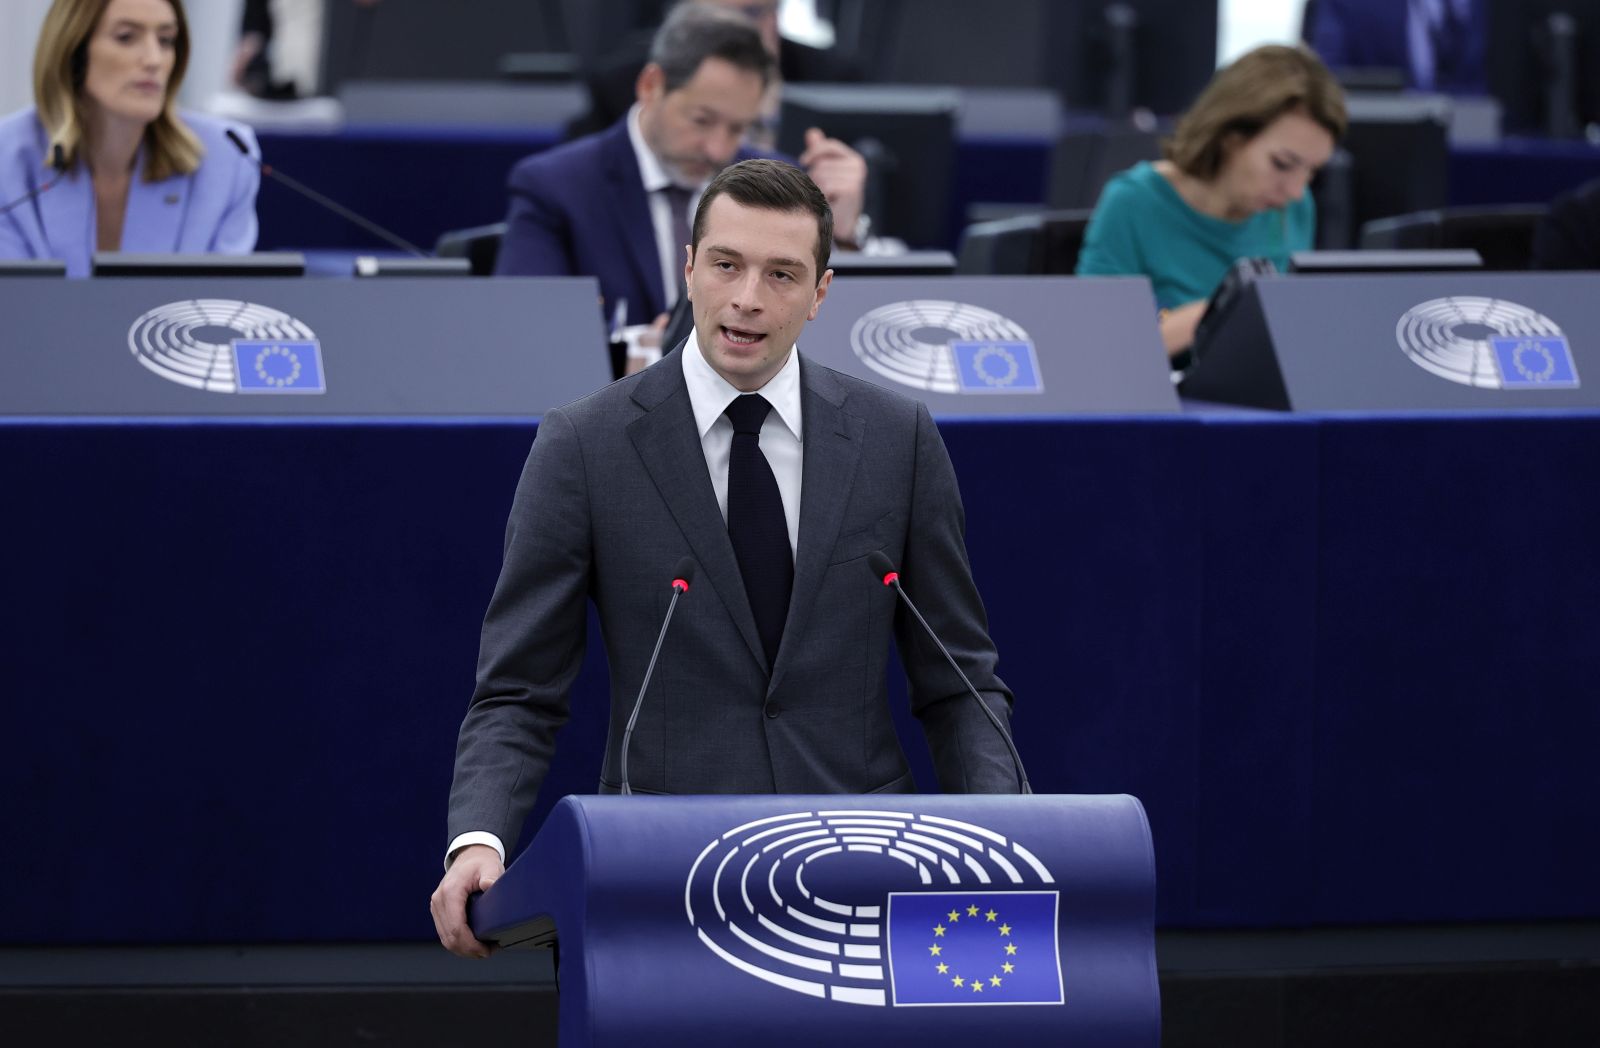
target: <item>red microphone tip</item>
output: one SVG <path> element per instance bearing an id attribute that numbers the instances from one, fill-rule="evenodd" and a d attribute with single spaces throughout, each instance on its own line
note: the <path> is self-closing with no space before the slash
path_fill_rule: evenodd
<path id="1" fill-rule="evenodd" d="M 886 586 L 890 586 L 898 580 L 899 576 L 898 572 L 891 571 L 885 574 L 883 578 L 883 584 Z"/>
<path id="2" fill-rule="evenodd" d="M 674 578 L 671 584 L 674 589 L 680 592 L 686 592 L 689 588 L 689 583 L 685 580 L 681 578 Z"/>

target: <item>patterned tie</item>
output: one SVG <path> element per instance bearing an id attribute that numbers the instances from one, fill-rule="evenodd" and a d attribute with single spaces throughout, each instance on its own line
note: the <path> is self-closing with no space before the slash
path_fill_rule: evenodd
<path id="1" fill-rule="evenodd" d="M 671 254 L 677 289 L 677 297 L 681 298 L 684 292 L 683 261 L 685 257 L 684 247 L 689 243 L 691 235 L 688 218 L 688 207 L 693 195 L 692 191 L 672 184 L 660 190 L 669 205 L 673 242 L 671 246 Z"/>
<path id="2" fill-rule="evenodd" d="M 739 396 L 724 410 L 734 427 L 728 474 L 728 529 L 770 671 L 774 663 L 786 620 L 793 582 L 793 559 L 784 509 L 776 479 L 759 445 L 760 429 L 772 405 L 757 393 Z"/>

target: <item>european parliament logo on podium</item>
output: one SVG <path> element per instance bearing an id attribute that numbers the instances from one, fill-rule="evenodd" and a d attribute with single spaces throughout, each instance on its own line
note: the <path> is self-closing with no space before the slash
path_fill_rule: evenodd
<path id="1" fill-rule="evenodd" d="M 689 923 L 704 946 L 726 963 L 749 975 L 798 994 L 847 1004 L 885 1007 L 1064 1004 L 1059 936 L 1060 892 L 1053 875 L 1026 846 L 977 823 L 903 811 L 851 809 L 791 813 L 737 826 L 707 845 L 689 871 L 684 897 Z"/>
<path id="2" fill-rule="evenodd" d="M 228 299 L 194 299 L 162 304 L 134 320 L 127 337 L 133 358 L 146 369 L 173 383 L 212 393 L 235 394 L 321 394 L 327 392 L 319 340 L 309 326 L 292 316 L 267 305 Z"/>
<path id="3" fill-rule="evenodd" d="M 851 326 L 850 343 L 857 358 L 876 374 L 912 388 L 945 394 L 1024 394 L 1044 392 L 1043 380 L 1035 347 L 1027 331 L 1017 322 L 991 310 L 965 302 L 920 299 L 883 304 L 865 313 Z"/>

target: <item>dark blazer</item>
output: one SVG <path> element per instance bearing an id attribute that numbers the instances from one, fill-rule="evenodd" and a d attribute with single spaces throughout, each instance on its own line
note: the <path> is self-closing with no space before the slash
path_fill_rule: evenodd
<path id="1" fill-rule="evenodd" d="M 801 359 L 804 456 L 796 575 L 785 632 L 770 674 L 705 463 L 679 357 L 690 345 L 648 369 L 544 416 L 516 493 L 507 528 L 503 568 L 483 626 L 476 690 L 459 736 L 448 835 L 487 830 L 513 845 L 549 766 L 556 730 L 567 718 L 569 690 L 583 658 L 587 599 L 594 599 L 605 640 L 611 680 L 610 730 L 601 778 L 603 791 L 620 782 L 620 740 L 670 598 L 669 578 L 680 557 L 693 557 L 699 573 L 675 614 L 633 737 L 629 768 L 635 791 L 662 793 L 859 793 L 912 791 L 913 783 L 892 723 L 884 682 L 892 633 L 907 671 L 912 710 L 922 723 L 944 791 L 1013 792 L 1017 784 L 1007 749 L 948 665 L 866 564 L 869 553 L 882 549 L 904 574 L 904 584 L 1003 723 L 1012 695 L 995 674 L 997 657 L 965 553 L 963 512 L 950 459 L 927 410 L 918 402 Z"/>
<path id="2" fill-rule="evenodd" d="M 623 119 L 603 132 L 524 158 L 511 171 L 508 181 L 510 204 L 506 232 L 496 263 L 496 275 L 591 275 L 597 277 L 608 321 L 619 298 L 627 300 L 627 324 L 649 323 L 666 308 L 666 298 L 647 197 Z M 736 161 L 767 154 L 742 150 Z"/>

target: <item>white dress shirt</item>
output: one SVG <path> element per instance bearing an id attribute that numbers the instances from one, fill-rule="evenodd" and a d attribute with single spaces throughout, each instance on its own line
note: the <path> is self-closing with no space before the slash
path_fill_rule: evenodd
<path id="1" fill-rule="evenodd" d="M 760 430 L 759 445 L 773 472 L 783 504 L 791 551 L 797 552 L 803 457 L 800 377 L 797 345 L 779 372 L 758 391 L 772 406 Z M 711 367 L 699 349 L 697 335 L 692 332 L 682 352 L 682 366 L 691 406 L 719 510 L 727 522 L 728 471 L 734 427 L 723 411 L 741 393 Z M 503 864 L 506 858 L 505 845 L 493 832 L 473 831 L 458 835 L 447 848 L 446 870 L 457 850 L 472 844 L 485 844 L 495 849 Z"/>
<path id="2" fill-rule="evenodd" d="M 803 451 L 798 347 L 792 349 L 783 367 L 759 392 L 773 406 L 763 423 L 759 443 L 775 477 L 783 503 L 791 551 L 797 555 Z M 728 472 L 734 426 L 723 412 L 740 393 L 712 368 L 698 348 L 697 334 L 691 333 L 682 355 L 683 371 L 713 489 L 725 522 L 727 518 Z"/>
<path id="3" fill-rule="evenodd" d="M 627 118 L 627 129 L 649 205 L 656 248 L 661 267 L 667 312 L 671 311 L 678 297 L 678 285 L 685 262 L 684 245 L 674 244 L 673 225 L 669 201 L 660 191 L 674 184 L 646 143 L 639 123 L 639 107 L 637 103 L 630 108 Z M 625 325 L 649 325 L 656 317 L 641 314 L 642 303 L 628 303 L 628 312 L 621 322 Z M 708 180 L 696 187 L 684 187 L 692 190 L 686 219 L 691 228 L 695 211 Z"/>

